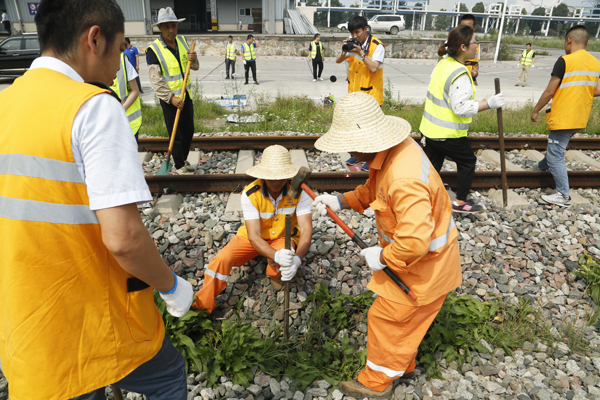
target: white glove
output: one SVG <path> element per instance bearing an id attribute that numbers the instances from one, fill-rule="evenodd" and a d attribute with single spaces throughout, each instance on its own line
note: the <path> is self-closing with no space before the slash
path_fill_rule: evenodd
<path id="1" fill-rule="evenodd" d="M 297 255 L 293 256 L 293 261 L 291 266 L 280 266 L 280 271 L 282 276 L 281 279 L 283 281 L 290 281 L 295 275 L 298 269 L 302 262 L 301 258 Z"/>
<path id="2" fill-rule="evenodd" d="M 288 267 L 292 266 L 295 254 L 294 250 L 280 249 L 282 250 L 277 251 L 274 256 L 274 261 L 281 267 Z"/>
<path id="3" fill-rule="evenodd" d="M 326 207 L 329 207 L 333 212 L 337 212 L 341 210 L 341 204 L 337 196 L 329 195 L 323 195 L 316 197 L 314 201 L 314 205 L 318 213 L 319 213 L 324 217 L 327 213 Z"/>
<path id="4" fill-rule="evenodd" d="M 535 65 L 533 64 L 532 63 L 531 68 L 535 68 Z"/>
<path id="5" fill-rule="evenodd" d="M 499 93 L 491 97 L 487 100 L 488 107 L 491 109 L 496 109 L 501 108 L 506 104 L 503 93 Z"/>
<path id="6" fill-rule="evenodd" d="M 193 302 L 194 294 L 192 285 L 186 280 L 175 275 L 175 284 L 172 290 L 166 293 L 160 292 L 159 293 L 162 298 L 166 303 L 167 307 L 166 308 L 169 313 L 175 317 L 179 318 L 184 316 L 190 308 Z"/>
<path id="7" fill-rule="evenodd" d="M 369 268 L 373 271 L 379 271 L 385 268 L 387 265 L 381 264 L 380 259 L 381 253 L 384 249 L 378 246 L 374 246 L 376 247 L 371 247 L 361 250 L 361 254 L 365 259 Z"/>

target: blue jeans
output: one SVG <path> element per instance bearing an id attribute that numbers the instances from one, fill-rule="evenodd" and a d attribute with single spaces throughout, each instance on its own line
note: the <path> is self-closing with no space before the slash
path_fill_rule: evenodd
<path id="1" fill-rule="evenodd" d="M 556 185 L 557 190 L 565 197 L 569 197 L 569 190 L 570 192 L 567 169 L 565 162 L 565 151 L 570 139 L 580 129 L 568 129 L 566 130 L 560 130 L 550 131 L 548 138 L 548 143 L 545 157 L 538 163 L 538 168 L 541 170 L 550 170 Z"/>
<path id="2" fill-rule="evenodd" d="M 115 386 L 130 391 L 146 395 L 147 400 L 187 400 L 187 384 L 185 372 L 185 365 L 182 355 L 173 347 L 166 335 L 161 348 L 153 358 L 141 365 L 120 381 L 114 383 Z M 106 400 L 104 387 L 87 394 L 73 398 L 72 400 Z"/>

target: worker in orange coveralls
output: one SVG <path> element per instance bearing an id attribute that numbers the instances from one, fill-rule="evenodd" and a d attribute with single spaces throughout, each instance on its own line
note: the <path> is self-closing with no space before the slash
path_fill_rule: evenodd
<path id="1" fill-rule="evenodd" d="M 460 285 L 462 280 L 456 229 L 451 213 L 451 202 L 440 177 L 416 142 L 409 136 L 411 129 L 410 124 L 401 118 L 384 115 L 375 99 L 368 94 L 357 92 L 346 95 L 335 107 L 331 129 L 315 143 L 318 150 L 334 153 L 346 152 L 369 165 L 369 178 L 365 184 L 340 196 L 322 195 L 315 198 L 314 206 L 324 216 L 327 205 L 335 212 L 349 208 L 361 213 L 370 206 L 375 212 L 377 229 L 381 246 L 370 247 L 360 251 L 373 274 L 368 287 L 378 296 L 368 312 L 368 333 L 367 364 L 356 380 L 341 382 L 339 388 L 344 394 L 356 398 L 391 398 L 394 380 L 415 370 L 415 359 L 419 345 L 440 309 L 448 293 Z M 415 302 L 401 290 L 382 270 L 386 266 L 402 280 L 418 298 Z"/>

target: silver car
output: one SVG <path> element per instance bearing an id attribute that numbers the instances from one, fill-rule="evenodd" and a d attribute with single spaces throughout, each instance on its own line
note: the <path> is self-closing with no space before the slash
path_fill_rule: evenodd
<path id="1" fill-rule="evenodd" d="M 398 34 L 399 31 L 405 29 L 405 23 L 404 16 L 400 15 L 389 15 L 377 15 L 373 17 L 368 21 L 369 29 L 372 32 L 383 32 L 394 35 Z"/>

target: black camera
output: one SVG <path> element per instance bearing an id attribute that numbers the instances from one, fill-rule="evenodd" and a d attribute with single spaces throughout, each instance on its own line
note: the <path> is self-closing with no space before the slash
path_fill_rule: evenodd
<path id="1" fill-rule="evenodd" d="M 343 44 L 342 49 L 343 52 L 350 52 L 352 49 L 353 51 L 354 45 L 361 47 L 359 46 L 361 46 L 360 42 L 356 39 L 355 38 L 351 38 L 347 40 L 345 44 Z"/>

